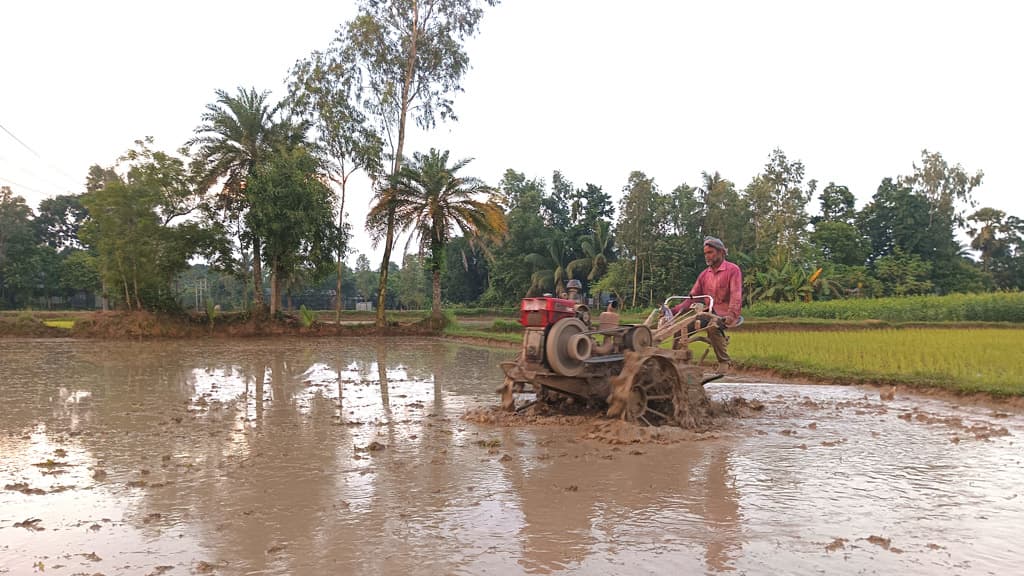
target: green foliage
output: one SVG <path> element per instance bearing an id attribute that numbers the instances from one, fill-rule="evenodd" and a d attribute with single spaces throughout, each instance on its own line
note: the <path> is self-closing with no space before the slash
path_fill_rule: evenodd
<path id="1" fill-rule="evenodd" d="M 730 249 L 731 254 L 748 251 L 752 245 L 753 237 L 748 238 L 751 218 L 750 207 L 735 189 L 734 183 L 724 178 L 717 172 L 711 173 L 703 172 L 703 186 L 699 190 L 699 215 L 701 222 L 700 239 L 709 234 L 720 238 Z"/>
<path id="2" fill-rule="evenodd" d="M 821 250 L 824 257 L 833 263 L 850 266 L 856 266 L 864 264 L 870 252 L 870 248 L 867 241 L 855 226 L 846 222 L 830 221 L 821 221 L 815 225 L 814 231 L 809 236 L 810 241 Z"/>
<path id="3" fill-rule="evenodd" d="M 821 216 L 813 221 L 852 223 L 855 216 L 855 197 L 847 187 L 830 182 L 823 190 L 820 198 Z"/>
<path id="4" fill-rule="evenodd" d="M 929 223 L 939 222 L 954 225 L 960 228 L 965 227 L 964 206 L 975 206 L 971 191 L 982 183 L 983 171 L 970 175 L 958 164 L 951 167 L 939 152 L 932 153 L 925 149 L 922 153 L 921 164 L 913 164 L 914 174 L 900 178 L 900 183 L 910 187 L 914 192 L 927 200 L 929 204 Z"/>
<path id="5" fill-rule="evenodd" d="M 210 298 L 206 298 L 205 302 L 207 319 L 211 330 L 212 331 L 215 324 L 215 320 L 220 314 L 220 307 L 214 304 L 213 300 Z"/>
<path id="6" fill-rule="evenodd" d="M 969 230 L 972 237 L 971 248 L 979 251 L 983 270 L 990 275 L 995 286 L 1000 289 L 1024 289 L 1024 221 L 1014 216 L 1007 216 L 1005 212 L 986 207 L 978 210 L 969 216 L 967 220 L 973 224 Z"/>
<path id="7" fill-rule="evenodd" d="M 495 319 L 490 330 L 497 332 L 509 333 L 507 332 L 523 332 L 523 327 L 518 320 L 515 321 L 503 319 Z"/>
<path id="8" fill-rule="evenodd" d="M 400 307 L 405 308 L 419 310 L 425 309 L 429 300 L 430 284 L 429 275 L 423 266 L 422 259 L 419 254 L 406 254 L 400 271 L 395 279 Z"/>
<path id="9" fill-rule="evenodd" d="M 481 199 L 492 194 L 493 190 L 477 178 L 457 175 L 471 160 L 466 159 L 449 164 L 449 152 L 432 149 L 426 154 L 415 153 L 411 162 L 401 168 L 393 180 L 388 202 L 378 202 L 367 215 L 367 227 L 379 241 L 393 226 L 388 223 L 393 217 L 399 232 L 411 231 L 409 242 L 418 241 L 421 252 L 429 256 L 424 266 L 432 274 L 432 315 L 438 319 L 441 314 L 441 271 L 444 267 L 445 250 L 456 230 L 473 243 L 477 243 L 486 250 L 487 244 L 499 242 L 508 228 L 502 209 L 494 202 Z"/>
<path id="10" fill-rule="evenodd" d="M 542 254 L 548 251 L 548 244 L 556 232 L 545 226 L 540 214 L 542 200 L 544 193 L 544 184 L 542 180 L 526 178 L 524 174 L 509 169 L 505 173 L 494 196 L 495 200 L 507 210 L 508 233 L 502 245 L 492 248 L 493 257 L 487 290 L 481 297 L 481 303 L 488 306 L 509 305 L 516 303 L 527 293 L 532 283 L 532 268 L 523 265 L 524 255 L 534 253 Z"/>
<path id="11" fill-rule="evenodd" d="M 227 229 L 232 224 L 246 224 L 242 217 L 249 208 L 249 196 L 245 193 L 249 182 L 255 175 L 257 168 L 265 164 L 278 148 L 294 148 L 303 140 L 306 125 L 276 120 L 281 104 L 271 106 L 267 101 L 269 93 L 239 87 L 235 96 L 223 90 L 216 90 L 217 101 L 207 105 L 201 124 L 195 131 L 197 135 L 186 144 L 195 150 L 191 170 L 197 175 L 199 191 L 205 192 L 219 182 L 224 182 L 207 211 L 220 218 Z M 263 305 L 262 237 L 247 228 L 239 228 L 240 240 L 251 247 L 251 269 L 254 302 L 258 307 Z"/>
<path id="12" fill-rule="evenodd" d="M 885 295 L 904 296 L 926 294 L 931 292 L 933 285 L 929 278 L 931 271 L 931 264 L 922 260 L 918 254 L 905 254 L 901 249 L 896 248 L 893 254 L 879 258 L 875 263 L 875 274 L 883 284 L 885 288 Z"/>
<path id="13" fill-rule="evenodd" d="M 472 0 L 452 0 L 423 6 L 418 2 L 378 2 L 374 0 L 360 0 L 356 17 L 341 27 L 326 56 L 329 66 L 337 67 L 359 87 L 354 93 L 363 109 L 378 123 L 392 145 L 391 184 L 398 178 L 402 166 L 407 122 L 410 116 L 424 129 L 433 129 L 437 117 L 454 118 L 451 95 L 461 89 L 460 81 L 470 66 L 463 44 L 476 33 L 483 14 L 482 8 Z M 378 291 L 377 326 L 384 326 L 389 267 L 394 240 L 396 218 L 392 198 L 393 186 L 381 186 L 378 190 L 377 204 L 382 214 L 384 246 Z M 494 5 L 497 0 L 484 0 L 486 4 Z"/>
<path id="14" fill-rule="evenodd" d="M 620 260 L 614 262 L 609 265 L 608 273 L 599 281 L 591 286 L 591 293 L 609 293 L 614 295 L 615 299 L 619 302 L 620 306 L 624 304 L 624 296 L 631 293 L 633 284 L 633 264 L 625 260 Z"/>
<path id="15" fill-rule="evenodd" d="M 443 300 L 450 306 L 476 302 L 487 289 L 489 273 L 492 267 L 492 259 L 486 257 L 482 247 L 470 242 L 467 238 L 461 236 L 455 238 L 446 246 L 445 267 L 442 271 L 442 280 Z"/>
<path id="16" fill-rule="evenodd" d="M 806 240 L 802 232 L 809 220 L 806 210 L 816 188 L 816 181 L 804 182 L 805 168 L 801 161 L 790 161 L 781 149 L 775 149 L 771 154 L 763 170 L 745 189 L 744 196 L 749 204 L 754 237 L 752 251 L 759 258 L 763 258 L 775 250 L 782 250 L 796 257 L 801 256 Z"/>
<path id="17" fill-rule="evenodd" d="M 340 243 L 340 232 L 334 221 L 333 193 L 322 181 L 319 161 L 302 146 L 291 149 L 279 148 L 262 164 L 257 166 L 245 190 L 245 195 L 249 209 L 244 218 L 249 233 L 262 239 L 263 256 L 272 274 L 272 288 L 271 313 L 275 312 L 279 302 L 281 285 L 294 280 L 304 272 L 308 273 L 315 282 L 334 270 L 334 254 Z"/>
<path id="18" fill-rule="evenodd" d="M 300 322 L 303 327 L 308 328 L 313 325 L 316 321 L 317 315 L 316 311 L 311 310 L 307 309 L 305 305 L 301 305 L 299 311 L 299 318 Z"/>
<path id="19" fill-rule="evenodd" d="M 638 298 L 644 291 L 641 286 L 644 281 L 644 272 L 652 269 L 653 252 L 656 239 L 664 235 L 666 225 L 664 221 L 658 218 L 660 208 L 665 201 L 653 179 L 646 176 L 643 172 L 633 171 L 630 175 L 619 204 L 619 219 L 615 234 L 626 255 L 633 261 L 633 280 L 630 292 L 630 305 L 635 306 Z"/>
<path id="20" fill-rule="evenodd" d="M 861 298 L 815 302 L 788 302 L 778 303 L 758 302 L 744 309 L 744 315 L 749 318 L 816 318 L 840 320 L 879 320 L 893 322 L 938 322 L 961 321 L 986 322 L 1024 322 L 1024 292 L 1000 292 L 980 294 L 958 294 L 942 296 L 922 296 L 879 298 L 875 299 Z"/>
<path id="21" fill-rule="evenodd" d="M 82 224 L 88 217 L 88 212 L 82 204 L 80 195 L 61 195 L 44 199 L 40 202 L 37 216 L 34 221 L 39 239 L 54 249 L 61 250 L 69 248 L 81 248 L 79 230 Z"/>
<path id="22" fill-rule="evenodd" d="M 92 253 L 82 250 L 74 250 L 67 253 L 63 260 L 59 286 L 67 292 L 84 291 L 94 291 L 99 289 L 101 285 L 97 259 Z"/>
<path id="23" fill-rule="evenodd" d="M 558 296 L 565 292 L 565 283 L 569 280 L 567 250 L 561 238 L 556 236 L 549 239 L 544 253 L 529 253 L 522 258 L 529 266 L 532 271 L 530 285 L 526 296 L 538 296 L 544 293 L 551 293 Z"/>
<path id="24" fill-rule="evenodd" d="M 744 296 L 748 303 L 765 300 L 774 302 L 809 301 L 813 299 L 827 299 L 844 297 L 844 288 L 831 277 L 831 270 L 827 270 L 823 267 L 814 268 L 802 266 L 792 260 L 781 250 L 777 250 L 770 262 L 762 269 L 746 274 L 744 278 Z"/>
<path id="25" fill-rule="evenodd" d="M 33 262 L 36 258 L 37 250 L 31 220 L 32 212 L 21 196 L 15 196 L 9 186 L 1 186 L 0 191 L 0 295 L 4 304 L 12 307 L 18 303 L 26 301 L 35 283 Z"/>
<path id="26" fill-rule="evenodd" d="M 597 220 L 591 233 L 581 239 L 581 247 L 585 256 L 569 262 L 565 272 L 569 278 L 577 277 L 578 271 L 586 271 L 586 279 L 591 282 L 598 279 L 606 273 L 609 262 L 613 257 L 613 240 L 609 222 L 602 220 Z"/>

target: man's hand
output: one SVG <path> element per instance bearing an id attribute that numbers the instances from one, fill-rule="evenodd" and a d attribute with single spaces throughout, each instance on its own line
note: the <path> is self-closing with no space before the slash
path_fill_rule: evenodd
<path id="1" fill-rule="evenodd" d="M 730 328 L 736 325 L 737 321 L 737 317 L 733 315 L 727 315 L 724 322 L 726 327 Z"/>

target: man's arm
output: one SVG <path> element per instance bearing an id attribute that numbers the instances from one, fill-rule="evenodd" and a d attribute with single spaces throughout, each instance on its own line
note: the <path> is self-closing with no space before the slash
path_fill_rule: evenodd
<path id="1" fill-rule="evenodd" d="M 690 296 L 703 294 L 702 290 L 703 288 L 703 279 L 705 275 L 705 271 L 702 271 L 695 282 L 689 293 Z M 671 311 L 675 316 L 684 310 L 688 310 L 693 306 L 693 299 L 684 299 L 682 302 L 672 307 Z"/>
<path id="2" fill-rule="evenodd" d="M 739 318 L 741 313 L 742 299 L 742 273 L 737 265 L 729 278 L 729 292 L 730 296 L 727 316 L 726 321 L 727 326 L 735 325 Z"/>

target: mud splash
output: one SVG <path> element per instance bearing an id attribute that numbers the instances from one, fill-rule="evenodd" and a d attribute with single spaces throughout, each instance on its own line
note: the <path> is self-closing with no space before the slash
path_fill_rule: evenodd
<path id="1" fill-rule="evenodd" d="M 661 426 L 651 427 L 606 417 L 603 410 L 579 406 L 564 410 L 561 406 L 536 403 L 516 412 L 505 411 L 496 406 L 470 408 L 463 417 L 466 421 L 503 427 L 546 426 L 573 427 L 581 439 L 596 440 L 610 444 L 639 444 L 648 443 L 665 444 L 714 438 L 716 431 L 729 427 L 735 418 L 748 417 L 763 410 L 763 404 L 757 401 L 751 402 L 744 398 L 737 397 L 722 401 L 711 400 L 702 406 L 701 427 L 694 429 L 688 429 L 677 426 Z"/>

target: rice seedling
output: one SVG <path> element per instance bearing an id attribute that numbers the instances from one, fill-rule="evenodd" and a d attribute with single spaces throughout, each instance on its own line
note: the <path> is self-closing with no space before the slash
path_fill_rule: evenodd
<path id="1" fill-rule="evenodd" d="M 757 367 L 845 382 L 892 382 L 937 386 L 963 392 L 986 392 L 999 395 L 1024 395 L 1024 329 L 989 330 L 983 329 L 925 329 L 853 331 L 762 332 L 733 333 L 729 353 L 744 366 Z"/>

